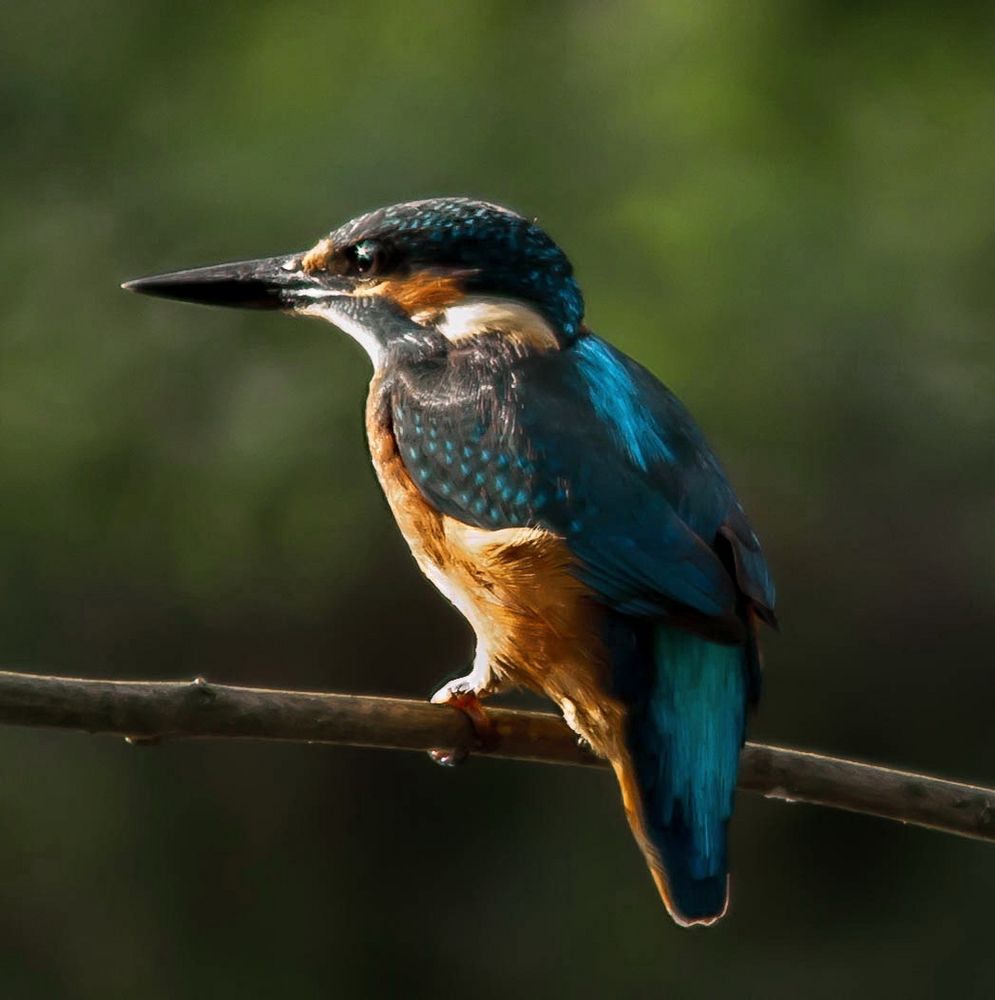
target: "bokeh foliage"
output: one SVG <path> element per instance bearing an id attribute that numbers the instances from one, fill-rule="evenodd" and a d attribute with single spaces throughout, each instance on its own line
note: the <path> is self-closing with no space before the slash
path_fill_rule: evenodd
<path id="1" fill-rule="evenodd" d="M 381 501 L 360 437 L 366 359 L 322 324 L 138 300 L 118 291 L 118 281 L 150 271 L 303 248 L 342 219 L 382 203 L 445 192 L 481 195 L 538 215 L 573 257 L 588 299 L 588 322 L 663 376 L 692 407 L 728 465 L 767 546 L 781 590 L 784 633 L 768 642 L 768 691 L 753 735 L 981 780 L 995 779 L 992 727 L 995 566 L 995 13 L 990 5 L 751 2 L 395 3 L 8 0 L 0 17 L 0 659 L 10 665 L 99 676 L 174 677 L 422 695 L 467 662 L 471 640 L 458 618 L 416 573 Z M 2 730 L 0 743 L 0 996 L 85 998 L 564 995 L 713 997 L 984 996 L 995 863 L 992 848 L 859 818 L 741 798 L 734 839 L 734 905 L 727 922 L 710 932 L 682 933 L 669 924 L 626 832 L 610 781 L 564 769 L 478 762 L 449 774 L 414 756 L 300 747 L 192 745 L 140 750 L 83 736 Z"/>

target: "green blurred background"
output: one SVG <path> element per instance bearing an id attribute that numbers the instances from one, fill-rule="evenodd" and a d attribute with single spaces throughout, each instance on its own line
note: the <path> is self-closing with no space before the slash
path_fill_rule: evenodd
<path id="1" fill-rule="evenodd" d="M 124 295 L 117 283 L 142 273 L 303 248 L 340 221 L 380 204 L 440 193 L 476 194 L 537 215 L 572 256 L 587 295 L 589 324 L 659 373 L 689 404 L 724 459 L 766 545 L 780 587 L 783 633 L 768 640 L 767 694 L 753 736 L 981 781 L 995 781 L 995 532 L 995 7 L 978 5 L 776 2 L 382 4 L 6 0 L 0 19 L 0 660 L 11 667 L 123 678 L 179 678 L 424 696 L 468 662 L 469 632 L 414 568 L 377 489 L 360 434 L 368 361 L 354 345 L 321 323 L 199 309 Z M 609 778 L 565 769 L 481 761 L 447 772 L 419 755 L 298 746 L 201 744 L 135 749 L 103 737 L 0 730 L 0 988 L 3 998 L 486 997 L 551 994 L 624 997 L 990 996 L 992 846 L 840 813 L 741 796 L 733 839 L 733 910 L 717 929 L 684 933 L 669 923 L 627 831 Z"/>

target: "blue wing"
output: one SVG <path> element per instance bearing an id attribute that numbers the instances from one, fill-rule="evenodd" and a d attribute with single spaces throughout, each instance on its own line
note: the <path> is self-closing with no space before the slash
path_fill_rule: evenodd
<path id="1" fill-rule="evenodd" d="M 537 525 L 564 538 L 577 560 L 578 574 L 607 605 L 625 614 L 658 618 L 730 638 L 742 637 L 738 605 L 742 594 L 772 618 L 773 586 L 757 540 L 719 464 L 686 409 L 652 374 L 596 336 L 587 333 L 564 351 L 520 358 L 510 365 L 488 364 L 486 358 L 467 356 L 398 383 L 393 396 L 394 429 L 407 469 L 432 506 L 466 523 L 489 529 Z"/>

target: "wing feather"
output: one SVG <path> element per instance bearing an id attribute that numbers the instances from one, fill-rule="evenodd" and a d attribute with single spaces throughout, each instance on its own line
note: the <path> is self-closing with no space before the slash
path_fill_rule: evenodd
<path id="1" fill-rule="evenodd" d="M 577 573 L 606 604 L 623 613 L 669 620 L 734 642 L 743 639 L 738 604 L 741 595 L 772 612 L 774 591 L 759 545 L 720 466 L 688 412 L 649 372 L 590 333 L 567 350 L 499 363 L 476 347 L 445 365 L 433 365 L 396 383 L 393 398 L 393 422 L 403 460 L 415 483 L 433 505 L 454 518 L 480 528 L 539 527 L 563 537 L 577 561 Z M 733 548 L 734 565 L 725 563 L 716 546 L 723 535 Z"/>

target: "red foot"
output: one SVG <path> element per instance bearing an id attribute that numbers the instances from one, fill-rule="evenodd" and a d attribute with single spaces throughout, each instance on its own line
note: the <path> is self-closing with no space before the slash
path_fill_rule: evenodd
<path id="1" fill-rule="evenodd" d="M 444 704 L 460 711 L 469 718 L 473 728 L 474 738 L 472 745 L 443 750 L 439 749 L 429 751 L 429 756 L 437 763 L 444 766 L 455 766 L 464 762 L 472 750 L 490 750 L 495 748 L 498 742 L 498 734 L 495 724 L 476 695 L 471 693 L 451 695 Z"/>

